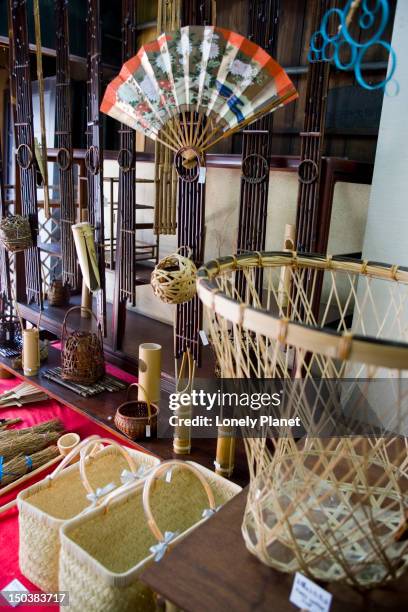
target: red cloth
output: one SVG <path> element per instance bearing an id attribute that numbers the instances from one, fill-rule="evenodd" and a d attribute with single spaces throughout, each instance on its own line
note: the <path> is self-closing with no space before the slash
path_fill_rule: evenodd
<path id="1" fill-rule="evenodd" d="M 60 419 L 64 425 L 64 429 L 68 432 L 77 432 L 82 440 L 90 435 L 96 434 L 102 437 L 109 437 L 126 444 L 123 440 L 116 437 L 113 431 L 109 432 L 83 415 L 51 399 L 42 404 L 34 404 L 29 407 L 0 409 L 0 418 L 14 418 L 19 417 L 24 420 L 19 427 L 25 427 L 56 418 Z M 39 592 L 39 589 L 23 576 L 19 570 L 18 555 L 18 509 L 14 507 L 0 514 L 0 591 L 16 577 L 30 592 Z M 43 479 L 47 473 L 52 471 L 57 466 L 53 466 L 48 472 L 44 471 L 30 481 L 26 481 L 20 488 L 13 489 L 9 494 L 2 496 L 0 491 L 0 505 L 2 506 L 14 499 L 21 488 L 25 488 L 34 482 Z M 111 374 L 127 382 L 133 382 L 137 379 L 113 366 L 107 365 L 107 371 Z M 58 610 L 58 606 L 54 605 L 29 607 L 20 604 L 15 609 L 19 612 L 38 610 L 51 611 Z M 6 380 L 0 379 L 0 392 L 13 387 L 22 382 L 16 378 Z M 13 609 L 0 597 L 0 609 L 4 608 Z M 130 441 L 129 446 L 136 447 Z"/>

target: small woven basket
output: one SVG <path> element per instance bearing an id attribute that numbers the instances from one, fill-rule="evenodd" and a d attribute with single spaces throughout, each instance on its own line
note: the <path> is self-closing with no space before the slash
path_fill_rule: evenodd
<path id="1" fill-rule="evenodd" d="M 139 578 L 144 569 L 185 537 L 218 508 L 240 492 L 241 488 L 207 469 L 193 462 L 170 461 L 162 464 L 150 472 L 145 485 L 130 486 L 124 493 L 114 492 L 97 508 L 91 510 L 65 524 L 60 531 L 61 541 L 59 589 L 70 592 L 70 612 L 82 612 L 86 610 L 102 610 L 106 612 L 123 612 L 127 610 L 157 612 L 157 603 L 154 593 Z"/>
<path id="2" fill-rule="evenodd" d="M 19 215 L 3 217 L 0 221 L 0 240 L 6 249 L 10 252 L 18 252 L 23 251 L 33 246 L 32 234 L 30 224 L 27 218 Z"/>
<path id="3" fill-rule="evenodd" d="M 105 363 L 103 349 L 103 342 L 101 328 L 99 323 L 97 333 L 85 331 L 76 330 L 68 334 L 67 329 L 67 318 L 75 310 L 84 310 L 81 306 L 71 308 L 67 311 L 63 321 L 61 342 L 62 346 L 61 357 L 61 367 L 62 365 L 61 377 L 66 380 L 84 384 L 93 384 L 103 376 L 105 372 Z M 90 309 L 86 309 L 93 317 L 97 320 L 95 315 Z"/>
<path id="4" fill-rule="evenodd" d="M 105 487 L 112 482 L 117 488 L 124 484 L 124 474 L 130 480 L 139 481 L 146 477 L 149 470 L 159 464 L 159 460 L 152 456 L 139 451 L 123 447 L 112 440 L 92 436 L 79 443 L 62 461 L 53 473 L 22 491 L 17 498 L 19 513 L 19 562 L 22 573 L 31 581 L 46 592 L 58 591 L 58 572 L 60 541 L 60 527 L 68 520 L 88 509 L 92 503 L 97 506 L 103 496 Z M 102 443 L 108 445 L 101 449 Z M 76 462 L 80 455 L 80 463 Z"/>
<path id="5" fill-rule="evenodd" d="M 70 288 L 68 282 L 63 283 L 61 279 L 53 279 L 51 282 L 47 292 L 48 304 L 51 306 L 66 306 L 69 304 L 70 296 Z"/>
<path id="6" fill-rule="evenodd" d="M 151 284 L 155 295 L 165 303 L 172 304 L 180 304 L 191 300 L 196 293 L 196 279 L 197 269 L 191 258 L 192 252 L 189 247 L 180 247 L 176 252 L 160 260 L 154 269 L 151 276 Z M 186 248 L 189 256 L 180 255 L 179 251 Z"/>
<path id="7" fill-rule="evenodd" d="M 133 440 L 143 439 L 147 437 L 156 437 L 157 433 L 157 420 L 159 409 L 157 405 L 151 403 L 147 397 L 145 390 L 137 383 L 133 383 L 128 388 L 126 401 L 119 406 L 116 413 L 114 421 L 117 428 L 128 437 Z M 129 400 L 129 393 L 132 387 L 140 387 L 143 391 L 147 401 Z"/>

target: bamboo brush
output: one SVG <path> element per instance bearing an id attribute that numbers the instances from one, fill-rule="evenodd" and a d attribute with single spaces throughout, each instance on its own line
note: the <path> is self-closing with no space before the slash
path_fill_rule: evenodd
<path id="1" fill-rule="evenodd" d="M 60 432 L 52 431 L 47 433 L 28 433 L 24 435 L 18 436 L 13 435 L 8 437 L 2 437 L 0 441 L 0 460 L 4 461 L 17 456 L 22 453 L 25 454 L 30 454 L 42 450 L 50 444 L 56 442 L 60 436 Z"/>
<path id="2" fill-rule="evenodd" d="M 29 455 L 19 455 L 3 464 L 2 468 L 2 472 L 0 476 L 0 493 L 1 491 L 1 487 L 17 480 L 26 474 L 44 465 L 60 455 L 58 447 L 54 445 Z"/>

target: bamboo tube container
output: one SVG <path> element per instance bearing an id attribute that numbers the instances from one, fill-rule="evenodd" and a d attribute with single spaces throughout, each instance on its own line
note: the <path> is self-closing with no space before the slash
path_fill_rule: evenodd
<path id="1" fill-rule="evenodd" d="M 38 374 L 40 363 L 39 329 L 35 327 L 22 330 L 23 341 L 22 360 L 23 370 L 25 376 L 34 376 Z"/>
<path id="2" fill-rule="evenodd" d="M 157 404 L 160 400 L 161 367 L 162 349 L 161 345 L 154 343 L 141 343 L 139 347 L 138 374 L 138 381 L 140 385 L 138 392 L 138 400 L 146 402 L 149 401 Z"/>
<path id="3" fill-rule="evenodd" d="M 283 310 L 287 309 L 289 304 L 290 285 L 291 277 L 291 270 L 290 266 L 283 266 L 281 270 L 278 291 L 278 305 Z M 291 224 L 286 224 L 285 227 L 283 251 L 287 252 L 294 251 L 295 247 L 295 226 Z"/>
<path id="4" fill-rule="evenodd" d="M 82 283 L 81 306 L 81 318 L 88 319 L 91 317 L 90 309 L 92 311 L 92 295 L 83 279 Z"/>
<path id="5" fill-rule="evenodd" d="M 180 455 L 185 454 L 189 454 L 191 451 L 191 426 L 186 425 L 183 423 L 174 427 L 173 449 L 174 453 Z M 188 406 L 181 406 L 173 412 L 180 419 L 192 419 L 192 406 L 190 405 Z"/>
<path id="6" fill-rule="evenodd" d="M 236 440 L 235 439 L 232 428 L 220 426 L 218 429 L 218 433 L 215 464 L 215 470 L 216 474 L 229 478 L 232 474 L 234 469 L 235 449 Z"/>
<path id="7" fill-rule="evenodd" d="M 194 381 L 195 367 L 194 359 L 188 349 L 183 355 L 180 370 L 177 376 L 177 360 L 176 363 L 176 379 L 177 377 L 176 389 L 179 394 L 191 393 Z M 173 450 L 175 454 L 189 454 L 191 451 L 191 426 L 183 423 L 174 426 L 173 441 Z M 192 418 L 192 406 L 191 403 L 185 406 L 181 405 L 176 409 L 174 413 L 178 418 L 183 420 Z M 188 364 L 188 378 L 186 384 L 183 389 L 182 383 L 186 364 Z"/>

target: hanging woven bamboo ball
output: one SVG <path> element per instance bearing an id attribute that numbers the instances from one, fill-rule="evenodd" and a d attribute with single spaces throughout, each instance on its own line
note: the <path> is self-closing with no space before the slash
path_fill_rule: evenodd
<path id="1" fill-rule="evenodd" d="M 161 299 L 164 303 L 173 304 L 180 304 L 191 300 L 196 293 L 196 279 L 197 269 L 191 258 L 192 253 L 190 248 L 186 247 L 180 247 L 176 252 L 160 260 L 151 275 L 151 283 L 155 295 Z M 181 255 L 178 251 L 184 248 L 187 248 L 188 253 L 188 257 Z"/>

